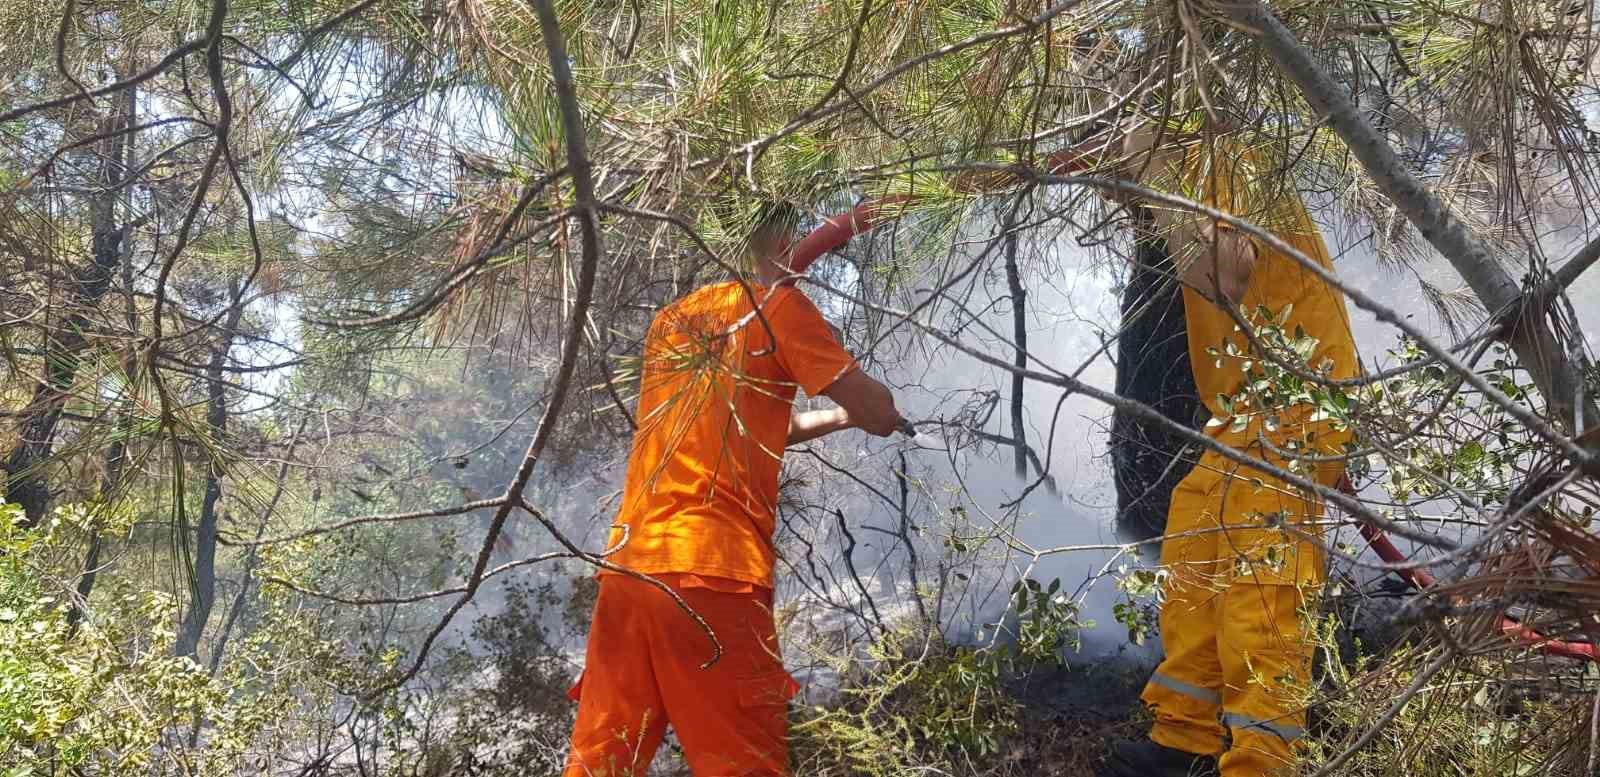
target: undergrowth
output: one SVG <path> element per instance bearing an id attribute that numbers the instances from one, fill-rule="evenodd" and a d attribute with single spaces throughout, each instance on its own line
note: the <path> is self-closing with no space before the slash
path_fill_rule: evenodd
<path id="1" fill-rule="evenodd" d="M 1436 641 L 1418 640 L 1383 656 L 1363 655 L 1345 663 L 1329 662 L 1315 709 L 1317 722 L 1307 746 L 1302 774 L 1310 774 L 1343 757 L 1331 773 L 1346 777 L 1377 777 L 1449 775 L 1463 777 L 1578 777 L 1599 774 L 1600 744 L 1593 735 L 1590 712 L 1600 677 L 1594 665 L 1580 665 L 1572 660 L 1542 658 L 1510 666 L 1502 655 L 1454 657 L 1429 677 L 1419 676 L 1434 662 L 1441 647 Z M 1347 756 L 1376 722 L 1404 700 L 1392 722 Z"/>
<path id="2" fill-rule="evenodd" d="M 946 773 L 970 775 L 1077 774 L 1082 770 L 1041 768 L 1041 753 L 1051 749 L 1080 752 L 1084 737 L 1063 737 L 1067 722 L 1026 707 L 1008 686 L 1016 678 L 1042 667 L 1064 667 L 1062 656 L 1077 645 L 1081 623 L 1074 601 L 1060 593 L 1057 581 L 1046 587 L 1031 579 L 1016 584 L 1006 619 L 988 629 L 989 639 L 979 644 L 956 644 L 942 638 L 937 631 L 917 622 L 903 623 L 866 648 L 863 656 L 842 661 L 844 683 L 832 703 L 798 709 L 790 734 L 796 773 L 816 777 L 893 777 Z M 1059 756 L 1052 761 L 1057 767 L 1079 758 Z"/>

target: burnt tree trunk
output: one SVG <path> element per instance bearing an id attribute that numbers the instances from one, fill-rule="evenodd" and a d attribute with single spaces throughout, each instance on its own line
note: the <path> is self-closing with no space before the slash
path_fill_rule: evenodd
<path id="1" fill-rule="evenodd" d="M 19 442 L 0 466 L 6 477 L 6 499 L 24 509 L 24 528 L 38 524 L 50 509 L 50 486 L 42 468 L 52 453 L 58 425 L 81 362 L 81 354 L 87 343 L 87 331 L 91 324 L 89 316 L 109 288 L 122 256 L 121 247 L 127 231 L 118 222 L 116 206 L 127 171 L 125 162 L 130 134 L 121 131 L 131 126 L 135 90 L 129 89 L 118 113 L 101 122 L 102 131 L 116 133 L 105 141 L 99 176 L 105 189 L 91 200 L 91 261 L 68 280 L 66 291 L 67 317 L 47 337 L 42 349 L 46 355 L 42 378 L 35 385 L 30 403 L 23 410 L 18 424 Z"/>
<path id="2" fill-rule="evenodd" d="M 1014 348 L 1014 364 L 1019 370 L 1012 372 L 1010 396 L 1010 419 L 1014 444 L 1014 464 L 1016 476 L 1020 479 L 1027 479 L 1028 452 L 1024 423 L 1024 377 L 1022 372 L 1027 366 L 1026 290 L 1022 283 L 1017 257 L 1018 239 L 1014 208 L 1011 215 L 1004 220 L 1005 238 L 1005 268 L 1011 302 Z"/>
<path id="3" fill-rule="evenodd" d="M 1171 420 L 1199 429 L 1204 423 L 1204 407 L 1198 396 L 1189 354 L 1182 289 L 1164 239 L 1148 234 L 1149 214 L 1141 212 L 1136 245 L 1137 255 L 1121 299 L 1121 329 L 1117 344 L 1115 391 L 1119 395 L 1149 405 Z M 1142 541 L 1164 533 L 1172 491 L 1194 466 L 1199 453 L 1170 430 L 1119 410 L 1114 412 L 1110 442 L 1114 479 L 1118 499 L 1117 528 L 1122 535 Z"/>

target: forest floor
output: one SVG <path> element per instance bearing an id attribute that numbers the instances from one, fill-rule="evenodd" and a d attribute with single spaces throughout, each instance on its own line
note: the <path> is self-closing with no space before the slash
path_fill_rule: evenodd
<path id="1" fill-rule="evenodd" d="M 1010 773 L 1035 774 L 1045 777 L 1092 777 L 1096 766 L 1116 743 L 1143 737 L 1151 721 L 1138 698 L 1150 669 L 1112 658 L 1070 664 L 1065 667 L 1042 667 L 1012 682 L 1010 690 L 1022 703 L 1025 710 L 1021 736 L 1005 757 L 1018 767 Z"/>
<path id="2" fill-rule="evenodd" d="M 1151 668 L 1113 657 L 1073 662 L 1065 666 L 1041 666 L 1024 676 L 1011 678 L 1006 689 L 1022 707 L 1017 733 L 1000 744 L 998 754 L 988 757 L 965 773 L 987 777 L 1093 777 L 1099 763 L 1116 744 L 1144 736 L 1151 722 L 1138 697 Z M 675 737 L 670 733 L 650 772 L 661 777 L 692 777 Z M 798 771 L 795 777 L 807 777 Z"/>

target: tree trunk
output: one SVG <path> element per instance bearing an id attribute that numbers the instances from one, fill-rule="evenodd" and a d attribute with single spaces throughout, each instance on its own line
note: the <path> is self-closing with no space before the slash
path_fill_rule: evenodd
<path id="1" fill-rule="evenodd" d="M 46 356 L 42 379 L 37 384 L 18 424 L 19 443 L 0 466 L 7 476 L 7 500 L 24 508 L 24 527 L 34 526 L 44 518 L 50 506 L 50 487 L 42 468 L 52 453 L 56 430 L 81 361 L 81 352 L 86 345 L 89 316 L 109 288 L 114 273 L 122 257 L 121 246 L 126 231 L 117 222 L 116 206 L 126 172 L 125 163 L 129 134 L 119 134 L 108 139 L 100 176 L 107 190 L 91 202 L 92 261 L 78 272 L 66 292 L 70 313 L 44 345 Z M 135 90 L 128 89 L 121 111 L 101 123 L 106 131 L 126 128 L 131 125 Z"/>
<path id="2" fill-rule="evenodd" d="M 1154 235 L 1150 211 L 1141 207 L 1136 213 L 1136 257 L 1120 300 L 1121 324 L 1116 344 L 1115 394 L 1151 406 L 1165 418 L 1199 431 L 1205 422 L 1205 407 L 1198 396 L 1189 351 L 1182 287 L 1164 238 Z M 1145 541 L 1164 535 L 1172 493 L 1198 462 L 1199 450 L 1168 427 L 1119 409 L 1113 411 L 1109 447 L 1117 499 L 1117 532 L 1125 539 Z"/>
<path id="3" fill-rule="evenodd" d="M 1017 258 L 1018 240 L 1014 208 L 1011 215 L 1003 220 L 1005 246 L 1005 268 L 1011 302 L 1014 348 L 1014 363 L 1020 370 L 1012 373 L 1010 397 L 1010 418 L 1014 443 L 1014 461 L 1015 473 L 1019 479 L 1027 479 L 1027 448 L 1024 424 L 1024 379 L 1021 369 L 1027 367 L 1026 290 L 1022 284 Z"/>
<path id="4" fill-rule="evenodd" d="M 218 669 L 228 641 L 247 601 L 258 559 L 258 545 L 252 543 L 247 553 L 238 591 L 227 613 L 209 660 L 210 673 L 214 676 Z M 261 515 L 254 541 L 259 543 L 286 489 L 286 478 L 301 435 L 309 420 L 308 416 L 302 419 L 289 441 L 283 460 L 278 469 L 273 495 Z"/>
<path id="5" fill-rule="evenodd" d="M 97 517 L 94 523 L 72 606 L 67 616 L 68 639 L 75 637 L 82 620 L 87 614 L 87 605 L 96 582 L 104 540 L 101 533 L 102 523 Z M 120 488 L 128 454 L 127 440 L 131 437 L 132 412 L 130 399 L 124 402 L 122 421 L 123 430 L 106 451 L 100 493 L 101 505 L 109 503 Z M 133 289 L 133 273 L 132 252 L 128 245 L 131 231 L 125 224 L 121 264 L 123 287 L 125 323 L 130 336 L 137 336 L 138 320 Z M 130 348 L 123 358 L 123 367 L 131 393 L 138 382 L 139 361 L 134 350 Z"/>
<path id="6" fill-rule="evenodd" d="M 1310 105 L 1327 117 L 1327 121 L 1378 186 L 1432 246 L 1452 264 L 1490 314 L 1512 322 L 1506 337 L 1524 369 L 1528 369 L 1545 400 L 1550 416 L 1576 436 L 1585 430 L 1575 427 L 1580 411 L 1586 427 L 1600 418 L 1591 399 L 1582 395 L 1585 366 L 1578 355 L 1564 347 L 1549 326 L 1542 310 L 1528 303 L 1515 279 L 1453 213 L 1405 167 L 1386 140 L 1364 120 L 1343 89 L 1318 67 L 1306 49 L 1269 9 L 1256 1 L 1218 6 L 1235 22 L 1255 31 L 1265 52 L 1300 89 Z M 1580 332 L 1571 332 L 1569 336 L 1582 340 Z"/>
<path id="7" fill-rule="evenodd" d="M 192 598 L 180 628 L 174 650 L 175 655 L 193 657 L 215 601 L 215 566 L 219 520 L 218 508 L 225 471 L 220 457 L 214 450 L 224 444 L 228 414 L 223 373 L 243 312 L 243 302 L 235 302 L 224 322 L 221 337 L 211 355 L 207 368 L 207 423 L 212 452 L 209 458 L 201 511 L 196 528 Z"/>

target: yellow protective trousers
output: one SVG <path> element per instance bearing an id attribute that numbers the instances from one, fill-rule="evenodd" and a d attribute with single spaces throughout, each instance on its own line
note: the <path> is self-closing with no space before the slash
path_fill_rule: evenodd
<path id="1" fill-rule="evenodd" d="M 1312 647 L 1302 620 L 1325 580 L 1325 554 L 1317 543 L 1285 527 L 1292 526 L 1316 536 L 1322 505 L 1317 497 L 1208 451 L 1173 493 L 1161 560 L 1167 575 L 1159 623 L 1165 657 L 1141 695 L 1156 715 L 1151 737 L 1157 743 L 1196 754 L 1219 754 L 1222 777 L 1263 777 L 1292 769 L 1294 743 L 1303 736 Z M 1343 471 L 1342 464 L 1306 464 L 1302 473 L 1331 488 Z M 1246 449 L 1253 457 L 1284 464 L 1278 456 L 1264 455 L 1259 443 Z"/>

